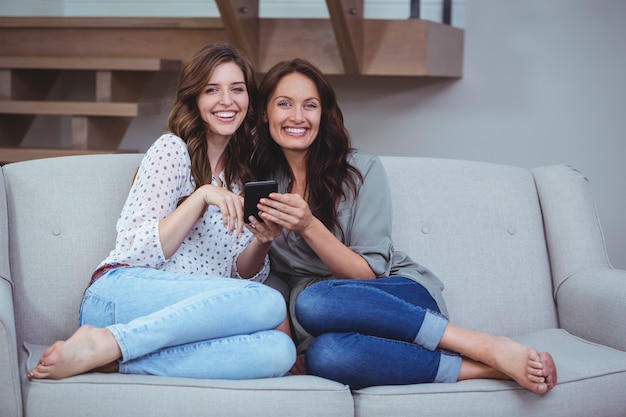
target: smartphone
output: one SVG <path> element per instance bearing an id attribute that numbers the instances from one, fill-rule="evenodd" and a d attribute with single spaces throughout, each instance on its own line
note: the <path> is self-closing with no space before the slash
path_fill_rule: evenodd
<path id="1" fill-rule="evenodd" d="M 254 216 L 258 220 L 262 222 L 263 221 L 258 215 L 259 210 L 256 206 L 261 198 L 267 197 L 270 193 L 278 191 L 278 186 L 276 181 L 272 180 L 267 180 L 263 181 L 247 182 L 244 187 L 244 219 L 246 223 L 250 223 L 249 218 L 250 216 Z"/>

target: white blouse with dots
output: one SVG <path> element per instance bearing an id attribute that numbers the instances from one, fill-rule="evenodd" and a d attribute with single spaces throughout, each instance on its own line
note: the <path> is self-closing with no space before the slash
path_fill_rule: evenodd
<path id="1" fill-rule="evenodd" d="M 195 181 L 191 175 L 190 160 L 186 145 L 182 139 L 172 134 L 164 134 L 156 141 L 145 154 L 118 221 L 116 247 L 100 265 L 117 264 L 154 268 L 160 270 L 183 274 L 241 278 L 237 271 L 236 262 L 239 255 L 254 236 L 246 228 L 239 238 L 236 233 L 228 234 L 227 228 L 222 223 L 222 216 L 217 206 L 211 205 L 190 231 L 178 249 L 169 259 L 165 259 L 160 242 L 158 226 L 159 222 L 176 209 L 179 198 L 189 195 L 195 190 Z M 269 260 L 266 256 L 263 268 L 250 280 L 264 282 L 269 273 Z M 241 181 L 237 180 L 231 187 L 234 194 L 241 194 L 242 189 Z M 224 184 L 224 172 L 218 174 Z M 218 186 L 215 177 L 211 184 Z"/>

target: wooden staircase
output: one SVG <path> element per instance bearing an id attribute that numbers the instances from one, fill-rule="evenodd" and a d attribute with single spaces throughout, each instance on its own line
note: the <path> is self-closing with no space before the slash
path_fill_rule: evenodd
<path id="1" fill-rule="evenodd" d="M 0 152 L 0 164 L 27 159 L 76 154 L 121 152 L 118 148 L 133 118 L 161 113 L 160 102 L 146 100 L 145 88 L 157 73 L 179 71 L 186 60 L 206 43 L 232 43 L 249 58 L 259 73 L 264 73 L 278 61 L 298 57 L 311 60 L 327 75 L 421 77 L 456 79 L 462 77 L 463 59 L 463 30 L 446 25 L 417 19 L 401 20 L 365 19 L 363 0 L 326 0 L 330 19 L 276 19 L 259 17 L 259 0 L 216 0 L 221 18 L 89 18 L 67 17 L 0 17 Z M 22 141 L 38 116 L 71 117 L 71 149 L 52 144 L 45 148 L 29 149 Z M 94 84 L 88 99 L 60 101 L 50 94 L 61 75 L 66 77 L 77 71 L 89 74 Z M 172 92 L 168 87 L 162 97 Z"/>
<path id="2" fill-rule="evenodd" d="M 104 58 L 80 56 L 75 57 L 28 56 L 0 56 L 0 164 L 39 157 L 104 152 L 116 152 L 132 119 L 141 115 L 161 114 L 160 102 L 142 102 L 142 96 L 146 87 L 155 73 L 161 71 L 179 71 L 182 65 L 181 60 L 169 60 L 154 58 Z M 71 116 L 72 149 L 37 149 L 20 146 L 37 115 Z M 51 101 L 47 97 L 62 71 L 89 71 L 94 73 L 91 101 Z"/>

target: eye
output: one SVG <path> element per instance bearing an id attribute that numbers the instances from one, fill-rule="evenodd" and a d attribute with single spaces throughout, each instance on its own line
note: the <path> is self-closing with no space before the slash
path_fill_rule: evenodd
<path id="1" fill-rule="evenodd" d="M 205 94 L 213 94 L 217 92 L 218 90 L 217 88 L 213 87 L 207 87 L 205 90 Z"/>
<path id="2" fill-rule="evenodd" d="M 306 104 L 305 102 L 304 108 L 308 110 L 314 110 L 318 108 L 318 107 L 317 103 L 313 102 L 307 102 Z"/>
<path id="3" fill-rule="evenodd" d="M 278 107 L 286 108 L 290 108 L 291 106 L 291 104 L 287 101 L 279 101 L 277 104 Z"/>
<path id="4" fill-rule="evenodd" d="M 247 90 L 243 87 L 237 86 L 238 87 L 233 87 L 232 90 L 235 93 L 245 93 L 246 91 Z"/>

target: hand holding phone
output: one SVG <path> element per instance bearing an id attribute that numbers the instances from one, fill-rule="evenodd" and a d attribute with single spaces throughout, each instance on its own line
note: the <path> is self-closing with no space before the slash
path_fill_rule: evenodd
<path id="1" fill-rule="evenodd" d="M 260 199 L 263 198 L 268 197 L 270 193 L 279 191 L 278 190 L 277 182 L 273 180 L 267 180 L 263 181 L 247 182 L 244 187 L 244 220 L 246 223 L 250 223 L 249 217 L 253 216 L 258 220 L 262 222 L 263 221 L 258 215 L 258 208 L 256 207 Z"/>

